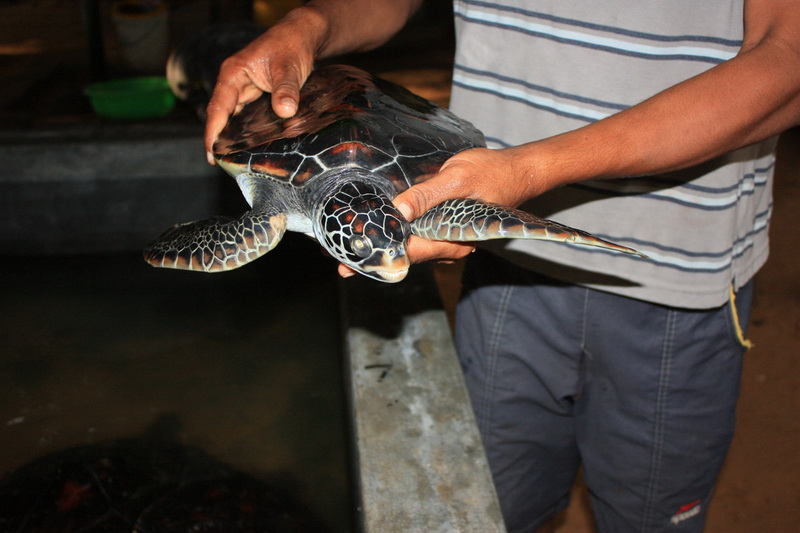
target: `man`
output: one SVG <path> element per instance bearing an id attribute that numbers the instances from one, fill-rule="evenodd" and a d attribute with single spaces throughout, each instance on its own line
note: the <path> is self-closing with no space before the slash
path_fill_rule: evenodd
<path id="1" fill-rule="evenodd" d="M 610 0 L 601 4 L 547 0 L 455 1 L 457 44 L 452 109 L 484 131 L 491 148 L 463 151 L 446 162 L 437 176 L 400 194 L 394 202 L 409 220 L 448 198 L 471 197 L 524 208 L 636 248 L 650 256 L 645 260 L 545 243 L 507 242 L 470 259 L 458 312 L 457 345 L 509 531 L 529 531 L 543 527 L 566 503 L 577 469 L 582 464 L 599 532 L 701 531 L 712 488 L 731 439 L 753 275 L 766 259 L 775 135 L 800 122 L 800 6 L 794 0 L 741 0 L 649 2 Z M 377 47 L 397 31 L 420 4 L 420 0 L 318 0 L 296 10 L 223 65 L 208 111 L 207 150 L 230 115 L 265 91 L 272 92 L 273 107 L 280 116 L 291 117 L 297 108 L 298 91 L 317 58 Z M 464 257 L 474 249 L 468 244 L 436 243 L 412 237 L 408 250 L 413 261 Z"/>

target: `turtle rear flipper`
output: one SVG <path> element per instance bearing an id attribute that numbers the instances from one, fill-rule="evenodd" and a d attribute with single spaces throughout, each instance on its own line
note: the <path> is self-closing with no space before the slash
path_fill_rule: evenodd
<path id="1" fill-rule="evenodd" d="M 537 217 L 527 212 L 499 205 L 472 199 L 455 199 L 446 201 L 429 210 L 411 223 L 414 234 L 431 240 L 462 242 L 507 238 L 515 238 L 553 241 L 593 246 L 642 257 L 647 257 L 636 250 L 601 239 L 581 230 L 575 229 L 550 220 Z"/>
<path id="2" fill-rule="evenodd" d="M 220 272 L 234 269 L 254 260 L 273 249 L 279 242 L 286 230 L 287 220 L 285 214 L 265 215 L 251 212 L 244 213 L 240 218 L 218 217 L 176 225 L 147 246 L 144 251 L 144 258 L 151 266 L 208 272 Z"/>

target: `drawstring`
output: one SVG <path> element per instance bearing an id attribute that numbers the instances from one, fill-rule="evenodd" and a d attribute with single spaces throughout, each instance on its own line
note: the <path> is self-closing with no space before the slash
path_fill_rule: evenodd
<path id="1" fill-rule="evenodd" d="M 736 297 L 735 292 L 732 285 L 730 291 L 730 298 L 732 317 L 736 335 L 738 340 L 743 347 L 750 350 L 754 345 L 749 339 L 745 338 L 743 330 L 741 326 L 737 308 L 735 303 Z"/>

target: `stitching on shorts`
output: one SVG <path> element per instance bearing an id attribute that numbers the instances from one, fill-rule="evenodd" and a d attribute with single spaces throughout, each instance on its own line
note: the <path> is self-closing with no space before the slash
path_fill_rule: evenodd
<path id="1" fill-rule="evenodd" d="M 579 328 L 579 343 L 580 357 L 579 361 L 578 380 L 574 393 L 576 402 L 584 394 L 587 385 L 588 377 L 591 371 L 590 367 L 592 359 L 588 344 L 589 312 L 591 292 L 588 288 L 582 288 L 584 296 L 583 301 L 582 316 L 578 324 Z"/>
<path id="2" fill-rule="evenodd" d="M 514 283 L 517 277 L 516 270 L 512 269 L 509 283 L 503 286 L 491 331 L 491 337 L 488 345 L 486 379 L 479 412 L 482 419 L 480 423 L 487 436 L 491 430 L 493 415 L 492 407 L 495 390 L 497 361 L 499 347 L 503 332 L 510 301 L 514 290 Z"/>
<path id="3" fill-rule="evenodd" d="M 667 404 L 673 357 L 677 315 L 676 311 L 668 311 L 663 348 L 662 349 L 658 388 L 656 400 L 651 461 L 648 484 L 645 499 L 640 531 L 644 533 L 648 530 L 649 524 L 653 517 L 657 490 L 660 478 L 661 464 L 663 453 L 663 446 L 666 404 Z"/>
<path id="4" fill-rule="evenodd" d="M 581 341 L 580 348 L 582 353 L 586 355 L 587 340 L 588 318 L 588 310 L 589 306 L 590 290 L 583 288 L 584 293 L 583 314 L 581 324 L 581 330 L 580 335 Z"/>

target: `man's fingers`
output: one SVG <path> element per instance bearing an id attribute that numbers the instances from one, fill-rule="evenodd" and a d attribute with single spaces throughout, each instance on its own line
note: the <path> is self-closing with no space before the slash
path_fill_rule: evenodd
<path id="1" fill-rule="evenodd" d="M 245 105 L 257 99 L 263 94 L 262 90 L 250 81 L 236 80 L 226 84 L 218 83 L 207 107 L 207 116 L 204 143 L 209 161 L 213 165 L 213 145 L 222 130 L 231 116 L 240 112 Z"/>
<path id="2" fill-rule="evenodd" d="M 220 72 L 220 79 L 230 81 L 218 83 L 207 108 L 207 118 L 204 141 L 208 159 L 213 165 L 213 145 L 231 115 L 238 113 L 247 104 L 257 99 L 266 91 L 270 91 L 273 110 L 280 118 L 289 118 L 295 115 L 299 105 L 300 89 L 308 74 L 300 65 L 291 63 L 281 66 L 273 63 L 263 68 L 268 69 L 267 80 L 257 82 L 246 68 L 233 61 L 225 61 Z M 223 76 L 224 72 L 231 69 L 238 69 L 235 75 Z"/>
<path id="3" fill-rule="evenodd" d="M 393 203 L 409 222 L 420 216 L 425 212 L 447 200 L 458 198 L 481 198 L 482 196 L 475 186 L 478 175 L 484 175 L 476 161 L 482 161 L 491 152 L 482 148 L 464 150 L 453 156 L 443 164 L 438 174 L 411 187 L 394 198 Z"/>
<path id="4" fill-rule="evenodd" d="M 470 254 L 475 248 L 474 244 L 444 241 L 432 241 L 413 235 L 409 239 L 407 247 L 407 252 L 412 263 L 419 263 L 432 260 L 447 261 L 460 259 Z"/>
<path id="5" fill-rule="evenodd" d="M 443 202 L 449 198 L 445 180 L 437 180 L 437 177 L 430 180 L 416 185 L 397 195 L 393 200 L 395 206 L 408 221 L 412 221 L 428 210 Z M 437 181 L 442 183 L 436 184 Z"/>
<path id="6" fill-rule="evenodd" d="M 444 263 L 449 263 L 467 256 L 475 250 L 475 246 L 468 243 L 462 243 L 438 241 L 432 241 L 413 235 L 409 239 L 407 246 L 407 252 L 412 263 L 419 263 L 434 260 Z M 341 263 L 338 266 L 338 274 L 343 278 L 348 278 L 358 273 L 351 268 Z"/>
<path id="7" fill-rule="evenodd" d="M 291 118 L 297 111 L 300 98 L 300 90 L 311 71 L 313 63 L 306 65 L 297 58 L 292 58 L 288 61 L 284 62 L 273 61 L 270 65 L 269 70 L 271 93 L 271 101 L 273 109 L 280 118 Z"/>
<path id="8" fill-rule="evenodd" d="M 356 271 L 349 267 L 345 265 L 340 263 L 338 266 L 338 272 L 339 276 L 343 278 L 347 278 L 351 277 L 357 273 Z"/>
<path id="9" fill-rule="evenodd" d="M 227 122 L 229 117 L 234 113 L 239 102 L 239 91 L 235 85 L 231 84 L 218 84 L 207 106 L 207 115 L 204 139 L 204 146 L 209 158 L 209 162 L 213 163 L 212 152 L 214 143 Z"/>
<path id="10" fill-rule="evenodd" d="M 297 111 L 299 103 L 299 86 L 294 83 L 287 81 L 276 87 L 271 96 L 271 101 L 273 109 L 278 116 L 282 118 L 289 118 L 295 115 Z"/>

